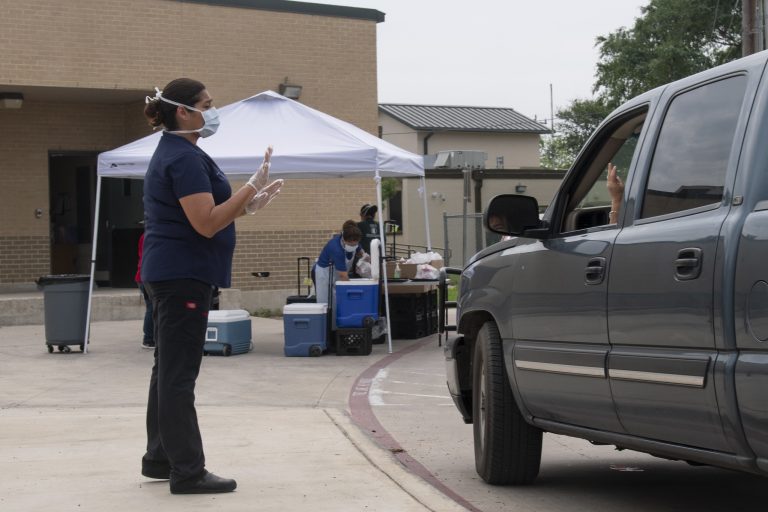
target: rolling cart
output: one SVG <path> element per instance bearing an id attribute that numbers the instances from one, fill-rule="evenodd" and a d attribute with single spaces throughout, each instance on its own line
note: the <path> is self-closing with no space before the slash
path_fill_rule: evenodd
<path id="1" fill-rule="evenodd" d="M 315 303 L 316 299 L 311 293 L 312 282 L 311 277 L 311 261 L 309 257 L 297 257 L 297 294 L 287 297 L 286 304 L 301 303 Z M 306 288 L 306 294 L 302 294 L 302 289 L 305 284 Z M 304 263 L 304 271 L 302 271 L 302 263 Z"/>

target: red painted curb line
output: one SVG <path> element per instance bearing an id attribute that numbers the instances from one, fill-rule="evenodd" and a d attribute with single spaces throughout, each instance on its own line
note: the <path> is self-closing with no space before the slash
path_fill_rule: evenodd
<path id="1" fill-rule="evenodd" d="M 373 364 L 359 375 L 350 391 L 348 403 L 352 420 L 357 426 L 363 430 L 381 447 L 390 451 L 393 455 L 407 470 L 416 475 L 462 506 L 473 512 L 482 512 L 443 483 L 418 461 L 410 456 L 402 447 L 389 433 L 378 420 L 373 411 L 368 398 L 371 384 L 379 371 L 406 355 L 435 340 L 427 338 L 395 353 L 390 354 Z"/>

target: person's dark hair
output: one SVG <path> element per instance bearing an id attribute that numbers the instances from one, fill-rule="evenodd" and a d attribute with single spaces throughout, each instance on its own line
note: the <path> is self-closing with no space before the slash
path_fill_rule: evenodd
<path id="1" fill-rule="evenodd" d="M 366 204 L 362 206 L 360 211 L 360 215 L 367 218 L 373 218 L 377 212 L 377 205 Z"/>
<path id="2" fill-rule="evenodd" d="M 342 231 L 342 237 L 344 241 L 351 242 L 359 242 L 362 237 L 362 233 L 357 224 L 354 220 L 348 220 L 343 224 Z"/>
<path id="3" fill-rule="evenodd" d="M 199 81 L 187 78 L 179 78 L 168 83 L 162 91 L 163 97 L 185 105 L 192 106 L 200 100 L 200 93 L 207 87 Z M 177 106 L 155 98 L 150 100 L 146 105 L 144 111 L 144 115 L 148 120 L 150 125 L 155 128 L 162 126 L 166 129 L 172 131 L 178 128 L 175 114 Z"/>

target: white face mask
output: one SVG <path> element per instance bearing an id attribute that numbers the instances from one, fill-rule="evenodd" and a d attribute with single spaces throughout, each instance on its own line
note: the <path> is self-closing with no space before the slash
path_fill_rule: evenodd
<path id="1" fill-rule="evenodd" d="M 358 246 L 357 244 L 353 245 L 344 244 L 345 251 L 348 252 L 354 252 L 356 251 Z"/>
<path id="2" fill-rule="evenodd" d="M 198 133 L 201 137 L 205 138 L 215 134 L 220 124 L 219 115 L 215 107 L 212 107 L 205 111 L 164 98 L 158 90 L 156 97 L 162 101 L 191 110 L 196 111 L 201 113 L 205 124 L 200 129 L 192 130 L 180 130 L 170 131 L 170 133 Z"/>

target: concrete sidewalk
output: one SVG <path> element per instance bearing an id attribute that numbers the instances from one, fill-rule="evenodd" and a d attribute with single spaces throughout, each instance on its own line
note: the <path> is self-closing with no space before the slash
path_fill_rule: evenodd
<path id="1" fill-rule="evenodd" d="M 284 358 L 281 320 L 253 318 L 254 349 L 248 354 L 229 357 L 205 357 L 197 387 L 197 406 L 209 471 L 238 480 L 237 492 L 219 495 L 171 496 L 167 482 L 147 479 L 140 475 L 140 460 L 145 444 L 144 413 L 152 353 L 140 347 L 141 321 L 93 322 L 89 353 L 47 353 L 43 325 L 0 327 L 0 470 L 4 476 L 0 483 L 0 511 L 135 511 L 156 509 L 166 511 L 212 510 L 221 511 L 448 511 L 464 509 L 404 468 L 391 454 L 378 446 L 351 421 L 348 413 L 350 389 L 362 371 L 386 356 L 386 345 L 375 345 L 372 356 L 356 357 Z M 406 348 L 414 342 L 399 340 L 394 343 L 395 352 Z"/>

